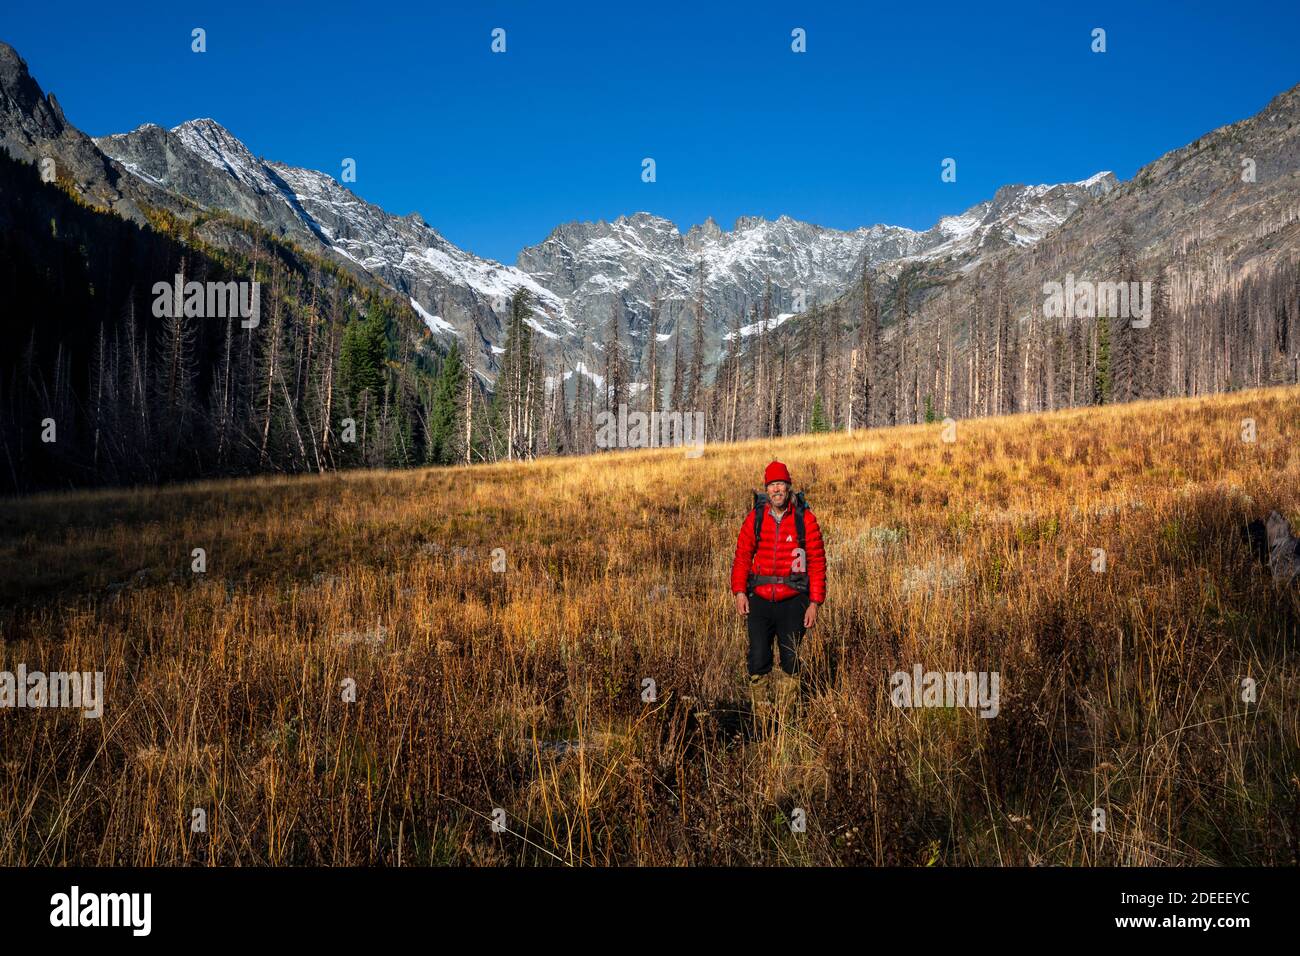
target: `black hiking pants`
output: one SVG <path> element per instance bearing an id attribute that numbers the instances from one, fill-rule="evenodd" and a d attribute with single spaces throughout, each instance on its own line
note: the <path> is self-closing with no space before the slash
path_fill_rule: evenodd
<path id="1" fill-rule="evenodd" d="M 805 631 L 803 621 L 810 600 L 807 594 L 799 594 L 780 601 L 771 601 L 751 593 L 748 598 L 749 608 L 747 623 L 749 643 L 748 656 L 748 672 L 752 675 L 765 675 L 771 672 L 773 665 L 772 641 L 775 636 L 779 650 L 781 669 L 792 676 L 798 673 L 798 648 Z"/>

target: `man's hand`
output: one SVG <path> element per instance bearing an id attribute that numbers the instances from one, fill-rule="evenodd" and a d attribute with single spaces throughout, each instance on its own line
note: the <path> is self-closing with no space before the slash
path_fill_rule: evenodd
<path id="1" fill-rule="evenodd" d="M 811 629 L 815 624 L 818 604 L 810 602 L 805 612 L 804 621 L 804 629 Z"/>
<path id="2" fill-rule="evenodd" d="M 747 616 L 749 612 L 749 607 L 746 593 L 742 592 L 737 592 L 734 594 L 736 607 L 738 614 L 742 616 Z"/>

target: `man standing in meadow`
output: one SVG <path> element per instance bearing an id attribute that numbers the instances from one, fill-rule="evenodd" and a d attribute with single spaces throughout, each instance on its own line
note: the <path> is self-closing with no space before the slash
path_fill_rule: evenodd
<path id="1" fill-rule="evenodd" d="M 813 512 L 805 506 L 801 493 L 792 499 L 790 473 L 783 463 L 773 460 L 765 470 L 766 499 L 757 495 L 755 507 L 747 516 L 739 532 L 731 577 L 732 590 L 738 613 L 747 619 L 749 644 L 748 667 L 752 694 L 757 702 L 769 700 L 769 679 L 773 666 L 772 640 L 776 639 L 783 678 L 782 697 L 799 686 L 798 646 L 806 629 L 815 625 L 818 608 L 825 600 L 825 555 L 820 528 Z"/>

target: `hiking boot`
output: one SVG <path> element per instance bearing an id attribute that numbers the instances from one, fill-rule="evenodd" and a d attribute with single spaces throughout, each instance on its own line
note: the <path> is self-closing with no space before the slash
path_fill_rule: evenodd
<path id="1" fill-rule="evenodd" d="M 751 715 L 755 734 L 760 736 L 770 732 L 775 720 L 775 709 L 772 699 L 772 679 L 769 674 L 751 675 L 749 680 L 751 705 Z"/>
<path id="2" fill-rule="evenodd" d="M 791 714 L 797 706 L 801 695 L 801 680 L 799 674 L 791 675 L 780 672 L 778 676 L 775 691 L 776 702 L 779 712 L 783 714 Z"/>

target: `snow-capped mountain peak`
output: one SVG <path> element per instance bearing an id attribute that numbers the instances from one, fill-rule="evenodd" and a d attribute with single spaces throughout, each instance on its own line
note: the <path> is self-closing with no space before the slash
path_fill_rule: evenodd
<path id="1" fill-rule="evenodd" d="M 565 223 L 542 242 L 521 251 L 516 265 L 565 301 L 568 315 L 585 329 L 604 328 L 615 312 L 633 340 L 648 343 L 644 329 L 658 301 L 656 333 L 675 328 L 683 317 L 693 325 L 694 302 L 703 283 L 707 342 L 719 346 L 737 318 L 748 329 L 754 307 L 763 302 L 770 282 L 772 315 L 795 312 L 835 298 L 857 278 L 864 262 L 871 265 L 952 258 L 974 263 L 992 249 L 1033 244 L 1064 222 L 1079 207 L 1115 186 L 1113 174 L 1101 173 L 1079 183 L 1004 186 L 992 197 L 923 231 L 882 224 L 850 230 L 830 229 L 782 215 L 772 219 L 749 215 L 738 217 L 731 231 L 722 229 L 711 216 L 683 234 L 672 222 L 643 211 L 609 221 Z"/>
<path id="2" fill-rule="evenodd" d="M 638 350 L 649 346 L 651 313 L 658 302 L 654 332 L 660 342 L 687 323 L 693 346 L 694 304 L 703 289 L 705 349 L 712 358 L 738 320 L 744 336 L 754 330 L 754 308 L 769 305 L 773 319 L 832 301 L 855 281 L 863 265 L 950 258 L 973 264 L 989 249 L 1032 244 L 1060 225 L 1080 205 L 1103 195 L 1116 184 L 1113 174 L 1101 173 L 1075 183 L 1005 186 L 989 199 L 922 231 L 882 224 L 848 230 L 819 226 L 790 217 L 739 216 L 729 231 L 710 217 L 683 233 L 671 220 L 643 211 L 599 222 L 570 222 L 557 227 L 540 243 L 522 250 L 514 267 L 483 259 L 453 245 L 414 211 L 399 217 L 363 200 L 329 174 L 256 157 L 230 130 L 209 117 L 165 129 L 148 123 L 127 134 L 98 138 L 95 144 L 141 180 L 182 195 L 199 204 L 257 222 L 274 233 L 363 269 L 404 295 L 436 337 L 456 335 L 477 348 L 477 364 L 494 371 L 511 297 L 521 287 L 531 292 L 535 309 L 528 322 L 544 339 L 575 353 L 603 342 L 611 316 L 617 317 L 621 335 Z"/>
<path id="3" fill-rule="evenodd" d="M 148 123 L 127 134 L 101 137 L 95 143 L 139 178 L 179 193 L 206 208 L 219 209 L 259 223 L 276 234 L 360 267 L 408 297 L 435 336 L 458 335 L 479 348 L 478 365 L 493 370 L 497 359 L 487 344 L 499 340 L 511 297 L 521 286 L 533 294 L 534 312 L 529 322 L 541 335 L 554 340 L 574 333 L 564 302 L 526 273 L 461 250 L 428 225 L 418 212 L 397 217 L 362 199 L 326 173 L 256 158 L 234 134 L 212 118 L 190 120 L 167 131 Z"/>

